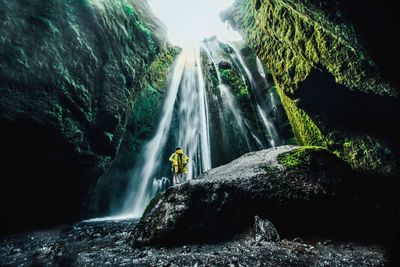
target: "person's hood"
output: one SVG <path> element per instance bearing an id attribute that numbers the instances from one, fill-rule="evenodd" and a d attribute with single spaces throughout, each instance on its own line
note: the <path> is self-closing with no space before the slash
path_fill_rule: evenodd
<path id="1" fill-rule="evenodd" d="M 176 149 L 176 154 L 178 154 L 182 155 L 183 154 L 183 150 L 181 149 L 177 150 Z"/>

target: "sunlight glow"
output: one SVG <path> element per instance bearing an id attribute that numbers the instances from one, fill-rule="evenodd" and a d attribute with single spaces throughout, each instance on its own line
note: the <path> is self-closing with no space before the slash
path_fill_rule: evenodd
<path id="1" fill-rule="evenodd" d="M 233 4 L 234 0 L 148 0 L 149 4 L 154 12 L 167 27 L 168 29 L 168 37 L 170 42 L 181 47 L 193 46 L 201 41 L 205 38 L 215 35 L 220 39 L 228 41 L 232 41 L 243 40 L 239 33 L 231 29 L 228 24 L 222 22 L 219 16 L 220 12 L 227 9 Z"/>

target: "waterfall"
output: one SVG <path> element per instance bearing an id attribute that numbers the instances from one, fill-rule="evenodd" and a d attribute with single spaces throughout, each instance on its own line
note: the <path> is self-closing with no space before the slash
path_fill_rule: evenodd
<path id="1" fill-rule="evenodd" d="M 134 217 L 141 217 L 145 207 L 157 190 L 153 185 L 156 177 L 157 173 L 165 172 L 159 169 L 169 169 L 165 163 L 168 159 L 168 156 L 174 151 L 167 151 L 166 146 L 171 147 L 180 146 L 188 156 L 190 160 L 187 167 L 188 173 L 185 180 L 190 180 L 211 168 L 210 136 L 209 131 L 208 111 L 206 90 L 203 77 L 200 56 L 200 49 L 196 48 L 183 50 L 176 60 L 173 70 L 163 107 L 160 120 L 154 137 L 145 145 L 140 154 L 139 159 L 133 170 L 131 182 L 128 187 L 126 199 L 122 212 L 118 216 L 124 215 Z"/>
<path id="2" fill-rule="evenodd" d="M 230 47 L 234 52 L 236 59 L 240 62 L 239 70 L 244 69 L 244 74 L 247 78 L 256 103 L 255 103 L 257 110 L 262 122 L 270 137 L 270 143 L 272 147 L 274 147 L 281 144 L 282 142 L 277 131 L 275 126 L 272 121 L 267 114 L 267 111 L 272 109 L 271 105 L 267 105 L 267 103 L 260 94 L 259 89 L 252 74 L 246 64 L 243 58 L 237 48 L 233 45 L 228 43 L 223 43 Z M 266 76 L 261 62 L 257 56 L 256 61 L 257 68 L 260 74 L 263 79 L 264 84 L 268 87 L 268 81 L 266 80 Z"/>
<path id="3" fill-rule="evenodd" d="M 219 40 L 214 43 L 205 43 L 200 47 L 183 50 L 174 62 L 168 82 L 168 86 L 157 128 L 152 138 L 145 144 L 131 173 L 123 207 L 117 215 L 109 218 L 119 218 L 140 217 L 146 206 L 154 195 L 169 185 L 172 174 L 168 158 L 179 145 L 190 158 L 187 167 L 188 171 L 183 180 L 190 180 L 217 165 L 226 163 L 247 152 L 265 148 L 279 144 L 279 137 L 273 124 L 267 114 L 274 99 L 264 101 L 260 95 L 255 81 L 239 52 L 235 50 L 235 56 L 240 65 L 238 69 L 238 78 L 251 89 L 249 94 L 239 105 L 238 98 L 233 92 L 229 85 L 225 84 L 221 77 L 219 63 L 228 56 L 219 46 Z M 215 69 L 218 82 L 217 88 L 211 89 L 207 86 L 203 67 L 210 63 Z M 260 62 L 258 62 L 258 70 L 263 79 L 267 82 Z M 243 104 L 246 109 L 246 115 L 243 109 Z M 224 159 L 218 161 L 218 156 Z M 269 144 L 266 136 L 269 136 Z"/>
<path id="4" fill-rule="evenodd" d="M 122 214 L 130 214 L 134 217 L 140 217 L 143 211 L 143 208 L 148 202 L 151 197 L 150 189 L 155 171 L 159 168 L 161 161 L 160 155 L 167 141 L 167 138 L 170 130 L 174 106 L 187 58 L 183 52 L 178 57 L 174 65 L 174 69 L 162 110 L 162 117 L 160 121 L 154 137 L 145 145 L 140 154 L 139 159 L 131 175 L 133 178 L 128 188 L 128 193 L 123 210 Z M 139 190 L 135 190 L 135 186 L 139 188 Z M 137 179 L 141 181 L 138 183 Z"/>
<path id="5" fill-rule="evenodd" d="M 209 135 L 208 110 L 206 91 L 201 67 L 200 52 L 199 47 L 188 52 L 187 60 L 182 80 L 181 86 L 179 107 L 176 116 L 178 119 L 179 128 L 177 145 L 183 149 L 190 159 L 187 168 L 189 170 L 186 179 L 190 180 L 199 175 L 203 172 L 211 168 L 210 138 Z"/>
<path id="6" fill-rule="evenodd" d="M 264 68 L 260 59 L 258 58 L 260 57 L 256 57 L 256 59 L 257 69 L 259 73 L 266 85 L 267 86 L 269 85 L 267 79 L 266 80 L 266 75 L 264 69 Z"/>
<path id="7" fill-rule="evenodd" d="M 223 102 L 223 106 L 228 108 L 230 112 L 233 116 L 238 126 L 240 132 L 242 136 L 245 140 L 248 150 L 252 151 L 249 139 L 244 126 L 244 119 L 239 107 L 234 97 L 231 92 L 229 87 L 227 85 L 223 84 L 219 68 L 214 55 L 212 53 L 207 47 L 206 45 L 202 45 L 212 63 L 216 71 L 220 91 Z M 257 142 L 260 141 L 256 138 Z M 252 134 L 253 138 L 255 136 Z"/>

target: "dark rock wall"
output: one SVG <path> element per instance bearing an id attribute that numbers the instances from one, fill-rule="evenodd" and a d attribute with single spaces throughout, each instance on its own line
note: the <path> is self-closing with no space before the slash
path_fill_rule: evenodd
<path id="1" fill-rule="evenodd" d="M 233 9 L 234 22 L 244 35 L 248 42 L 271 72 L 299 144 L 304 145 L 317 145 L 327 147 L 352 165 L 355 169 L 379 175 L 398 175 L 399 150 L 399 94 L 398 79 L 392 72 L 399 54 L 395 47 L 396 41 L 392 40 L 396 19 L 388 9 L 391 5 L 386 6 L 368 1 L 341 1 L 303 0 L 299 1 L 285 0 L 253 0 L 249 1 L 237 0 Z M 225 14 L 228 20 L 230 14 Z"/>
<path id="2" fill-rule="evenodd" d="M 158 23 L 149 11 L 146 1 L 139 0 L 105 1 L 29 1 L 25 0 L 9 1 L 0 0 L 0 122 L 2 133 L 1 144 L 2 152 L 0 188 L 3 231 L 40 226 L 73 220 L 80 217 L 80 208 L 89 188 L 110 164 L 119 148 L 135 98 L 141 87 L 145 71 L 159 51 L 164 39 L 163 27 Z"/>
<path id="3" fill-rule="evenodd" d="M 91 217 L 105 215 L 118 211 L 124 204 L 126 188 L 130 180 L 130 175 L 141 150 L 146 143 L 152 136 L 157 126 L 167 86 L 168 74 L 179 49 L 166 44 L 162 50 L 149 67 L 143 83 L 142 89 L 134 101 L 133 108 L 129 115 L 127 126 L 118 152 L 115 159 L 105 174 L 100 177 L 95 187 L 93 187 L 85 205 L 85 217 Z"/>

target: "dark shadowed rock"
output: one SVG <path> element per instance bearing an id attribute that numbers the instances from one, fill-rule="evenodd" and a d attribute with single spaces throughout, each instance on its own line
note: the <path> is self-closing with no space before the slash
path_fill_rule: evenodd
<path id="1" fill-rule="evenodd" d="M 226 61 L 222 61 L 218 63 L 218 67 L 221 69 L 231 69 L 232 67 L 230 63 Z"/>
<path id="2" fill-rule="evenodd" d="M 141 0 L 105 1 L 10 1 L 0 0 L 0 125 L 2 132 L 1 144 L 3 157 L 0 166 L 0 207 L 5 219 L 0 231 L 71 221 L 78 218 L 83 200 L 90 188 L 109 165 L 117 152 L 126 128 L 127 119 L 148 67 L 158 53 L 164 41 L 163 26 L 155 20 L 146 2 Z"/>
<path id="3" fill-rule="evenodd" d="M 265 219 L 261 219 L 260 217 L 256 216 L 253 218 L 255 219 L 254 226 L 255 236 L 255 240 L 257 243 L 263 241 L 279 241 L 280 237 L 277 230 L 273 224 L 269 221 Z"/>
<path id="4" fill-rule="evenodd" d="M 138 245 L 151 244 L 169 244 L 224 239 L 249 227 L 253 222 L 254 215 L 258 215 L 269 219 L 276 225 L 280 232 L 305 234 L 318 231 L 322 224 L 325 231 L 329 229 L 328 225 L 332 225 L 337 211 L 331 209 L 339 191 L 343 180 L 349 176 L 350 170 L 347 164 L 325 149 L 312 147 L 299 149 L 292 146 L 284 146 L 276 148 L 249 153 L 226 165 L 211 170 L 202 175 L 197 179 L 169 189 L 157 201 L 153 201 L 132 234 L 132 241 Z M 280 154 L 282 164 L 277 160 Z"/>

